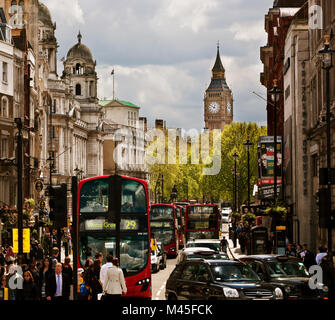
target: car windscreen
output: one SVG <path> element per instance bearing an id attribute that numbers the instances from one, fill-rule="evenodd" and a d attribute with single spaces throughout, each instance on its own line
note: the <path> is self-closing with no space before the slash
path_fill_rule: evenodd
<path id="1" fill-rule="evenodd" d="M 192 259 L 199 259 L 199 258 L 211 260 L 229 260 L 228 256 L 224 254 L 212 254 L 203 253 L 205 254 L 198 253 L 194 253 L 196 254 L 191 254 L 187 256 L 187 259 L 191 260 Z"/>
<path id="2" fill-rule="evenodd" d="M 212 273 L 215 280 L 215 281 L 224 282 L 228 282 L 249 281 L 259 281 L 260 279 L 258 275 L 249 267 L 245 265 L 233 264 L 218 264 L 216 265 L 211 265 L 210 269 Z"/>
<path id="3" fill-rule="evenodd" d="M 302 262 L 294 261 L 278 261 L 274 260 L 276 261 L 269 261 L 265 264 L 270 277 L 275 278 L 279 278 L 279 277 L 283 278 L 290 277 L 309 277 L 309 274 L 306 268 Z"/>
<path id="4" fill-rule="evenodd" d="M 192 242 L 187 244 L 187 247 L 203 247 L 211 249 L 217 252 L 221 251 L 220 250 L 220 243 L 204 243 L 196 242 L 192 243 Z"/>

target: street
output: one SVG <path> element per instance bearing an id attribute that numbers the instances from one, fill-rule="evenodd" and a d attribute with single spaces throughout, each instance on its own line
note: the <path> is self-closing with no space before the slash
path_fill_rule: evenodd
<path id="1" fill-rule="evenodd" d="M 177 259 L 171 259 L 171 258 L 167 260 L 167 266 L 164 270 L 160 270 L 160 271 L 156 273 L 152 273 L 152 300 L 165 300 L 165 288 L 166 282 L 168 279 L 171 273 L 174 269 L 176 265 Z M 232 249 L 232 243 L 233 242 L 229 241 L 230 245 L 230 248 L 233 254 L 233 257 L 230 252 L 228 252 L 228 256 L 232 259 L 237 256 L 238 256 L 238 248 L 234 249 Z M 222 236 L 225 236 L 227 240 L 229 236 L 228 230 L 229 232 L 229 225 L 227 224 L 223 224 L 223 232 Z"/>

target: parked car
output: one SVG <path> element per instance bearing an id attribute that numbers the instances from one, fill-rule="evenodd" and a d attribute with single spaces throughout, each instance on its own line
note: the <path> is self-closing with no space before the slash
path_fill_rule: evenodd
<path id="1" fill-rule="evenodd" d="M 158 249 L 156 250 L 151 250 L 151 271 L 154 273 L 158 272 L 160 268 L 162 257 L 163 256 L 159 255 L 159 251 Z"/>
<path id="2" fill-rule="evenodd" d="M 204 247 L 192 247 L 190 248 L 186 248 L 180 251 L 177 260 L 177 264 L 183 262 L 187 260 L 199 259 L 199 258 L 215 260 L 229 260 L 229 258 L 226 253 L 218 253 L 215 251 L 211 249 Z"/>
<path id="3" fill-rule="evenodd" d="M 239 261 L 227 260 L 215 260 L 195 259 L 178 264 L 173 271 L 167 281 L 165 296 L 167 300 L 215 300 L 219 299 L 246 300 L 275 300 L 283 298 L 283 293 L 280 288 L 261 280 L 257 274 L 247 265 Z"/>
<path id="4" fill-rule="evenodd" d="M 167 252 L 164 248 L 164 247 L 160 241 L 159 243 L 158 241 L 157 246 L 159 253 L 159 255 L 163 256 L 162 257 L 161 261 L 160 262 L 160 269 L 165 269 L 166 267 L 167 256 Z"/>
<path id="5" fill-rule="evenodd" d="M 205 247 L 213 250 L 218 253 L 218 252 L 222 252 L 222 249 L 220 240 L 202 239 L 194 239 L 196 240 L 191 240 L 187 242 L 186 246 L 187 248 L 200 247 Z"/>
<path id="6" fill-rule="evenodd" d="M 222 212 L 222 223 L 229 223 L 231 222 L 230 213 L 233 211 L 229 208 L 223 208 L 221 214 Z"/>
<path id="7" fill-rule="evenodd" d="M 253 255 L 240 257 L 239 260 L 247 264 L 265 281 L 270 284 L 276 285 L 282 289 L 284 294 L 284 299 L 296 300 L 299 299 L 322 299 L 327 293 L 327 287 L 323 285 L 323 289 L 311 289 L 309 285 L 310 275 L 301 260 L 295 257 L 275 255 Z"/>

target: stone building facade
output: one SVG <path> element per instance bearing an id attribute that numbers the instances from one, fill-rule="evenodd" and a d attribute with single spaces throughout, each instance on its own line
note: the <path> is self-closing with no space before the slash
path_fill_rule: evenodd
<path id="1" fill-rule="evenodd" d="M 130 102 L 121 100 L 103 100 L 99 103 L 104 109 L 104 115 L 103 130 L 105 134 L 104 139 L 104 174 L 108 175 L 117 174 L 136 177 L 142 179 L 148 179 L 148 170 L 145 161 L 145 150 L 146 144 L 145 140 L 146 124 L 146 118 L 139 118 L 140 107 Z"/>
<path id="2" fill-rule="evenodd" d="M 24 198 L 33 198 L 36 205 L 35 209 L 38 213 L 38 202 L 49 199 L 45 189 L 49 184 L 56 185 L 66 183 L 70 191 L 71 176 L 80 173 L 79 179 L 103 174 L 103 135 L 101 126 L 103 114 L 97 98 L 97 76 L 95 70 L 96 63 L 90 51 L 81 41 L 82 35 L 78 34 L 78 43 L 71 48 L 64 63 L 64 72 L 60 78 L 57 69 L 57 40 L 55 36 L 56 24 L 52 20 L 49 10 L 45 5 L 36 0 L 1 0 L 0 5 L 1 30 L 0 41 L 0 62 L 1 76 L 7 78 L 0 81 L 0 100 L 3 112 L 0 116 L 0 153 L 3 159 L 0 163 L 0 202 L 14 208 L 17 202 L 17 171 L 14 166 L 16 162 L 16 143 L 14 139 L 17 130 L 14 122 L 14 118 L 21 118 L 24 124 L 23 137 L 23 147 L 24 161 L 23 180 Z M 35 189 L 35 182 L 42 182 L 45 187 L 41 192 Z M 69 204 L 68 214 L 71 214 L 71 198 L 68 196 Z M 74 89 L 79 83 L 82 89 L 80 93 Z"/>
<path id="3" fill-rule="evenodd" d="M 309 38 L 308 13 L 308 4 L 307 2 L 295 15 L 288 30 L 285 45 L 285 50 L 283 74 L 283 85 L 284 89 L 283 93 L 284 105 L 284 159 L 283 163 L 285 187 L 285 191 L 284 195 L 286 204 L 290 207 L 293 215 L 292 226 L 292 240 L 296 243 L 308 243 L 310 248 L 315 251 L 317 247 L 317 221 L 316 211 L 313 205 L 313 193 L 310 185 L 314 174 L 311 169 L 310 156 L 311 144 L 308 138 L 308 127 L 312 116 L 309 77 L 312 67 L 310 63 Z"/>
<path id="4" fill-rule="evenodd" d="M 286 36 L 292 20 L 299 9 L 307 0 L 291 0 L 287 1 L 281 0 L 275 0 L 273 6 L 265 16 L 265 30 L 268 36 L 267 45 L 260 48 L 260 57 L 264 67 L 264 69 L 260 76 L 260 82 L 266 87 L 268 92 L 273 88 L 273 80 L 278 79 L 278 89 L 282 91 L 284 90 L 283 83 L 284 49 Z M 284 112 L 284 100 L 282 95 L 277 103 L 277 135 L 282 136 L 283 134 Z M 274 133 L 273 114 L 273 104 L 270 93 L 267 96 L 267 121 L 268 135 L 272 137 Z"/>

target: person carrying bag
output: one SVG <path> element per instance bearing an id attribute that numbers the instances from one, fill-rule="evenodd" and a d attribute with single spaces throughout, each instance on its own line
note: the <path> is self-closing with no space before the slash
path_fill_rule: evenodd
<path id="1" fill-rule="evenodd" d="M 106 276 L 106 280 L 104 282 L 103 286 L 103 290 L 104 294 L 101 299 L 102 300 L 106 301 L 116 299 L 121 297 L 122 293 L 122 292 L 127 293 L 127 289 L 122 269 L 119 266 L 119 262 L 117 258 L 113 258 L 113 266 L 108 268 Z"/>

